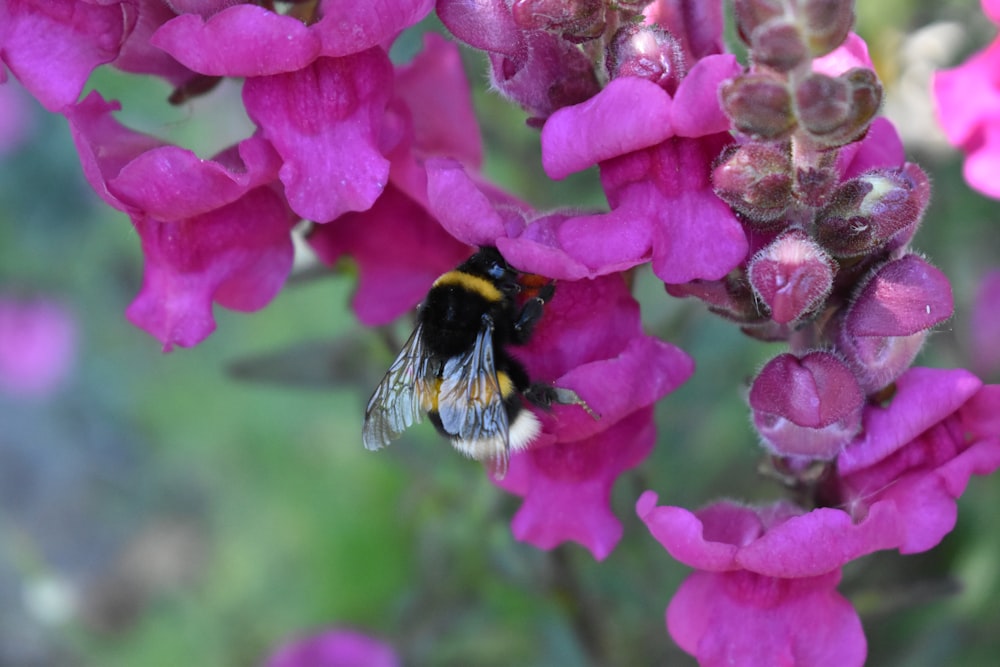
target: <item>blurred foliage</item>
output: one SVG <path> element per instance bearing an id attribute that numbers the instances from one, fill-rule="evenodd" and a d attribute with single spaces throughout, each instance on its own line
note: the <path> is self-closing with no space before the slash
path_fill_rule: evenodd
<path id="1" fill-rule="evenodd" d="M 122 313 L 140 286 L 142 257 L 127 219 L 104 206 L 84 183 L 65 122 L 38 109 L 30 140 L 0 162 L 0 289 L 61 299 L 75 310 L 83 335 L 71 384 L 49 401 L 28 403 L 0 397 L 0 498 L 17 500 L 0 506 L 0 665 L 161 666 L 186 664 L 224 667 L 255 664 L 287 637 L 336 624 L 357 627 L 391 642 L 409 665 L 693 665 L 664 632 L 663 610 L 686 573 L 648 534 L 633 512 L 639 492 L 655 488 L 664 503 L 696 507 L 720 496 L 756 501 L 777 498 L 781 489 L 753 474 L 759 457 L 744 402 L 745 381 L 775 349 L 749 340 L 693 302 L 668 299 L 648 271 L 638 272 L 636 284 L 647 328 L 691 353 L 699 367 L 693 379 L 659 405 L 660 444 L 648 461 L 616 484 L 612 505 L 626 527 L 622 542 L 602 564 L 574 544 L 546 553 L 512 540 L 508 524 L 519 502 L 492 487 L 478 466 L 455 455 L 426 424 L 378 455 L 363 450 L 358 439 L 364 400 L 395 352 L 381 338 L 360 328 L 348 308 L 353 279 L 346 273 L 292 284 L 264 311 L 249 316 L 217 310 L 218 331 L 197 348 L 161 355 L 156 342 L 127 323 Z M 961 501 L 958 527 L 937 550 L 917 556 L 877 554 L 848 566 L 842 587 L 866 622 L 871 665 L 994 665 L 999 645 L 998 571 L 1000 483 L 976 478 Z M 958 154 L 917 145 L 910 152 L 933 175 L 936 196 L 915 244 L 953 279 L 958 315 L 935 335 L 922 364 L 965 366 L 968 307 L 977 279 L 1000 258 L 1000 205 L 975 195 L 963 184 Z M 244 133 L 235 83 L 180 109 L 165 109 L 166 85 L 101 70 L 92 83 L 109 98 L 124 99 L 123 121 L 210 155 Z M 474 96 L 488 146 L 486 174 L 537 206 L 603 207 L 594 170 L 557 184 L 547 180 L 537 161 L 538 138 L 518 112 L 479 85 Z M 896 0 L 859 3 L 859 26 L 888 81 L 898 68 L 891 48 L 906 32 L 938 19 L 960 20 L 978 46 L 992 37 L 972 0 L 949 4 Z M 483 84 L 483 62 L 467 52 L 470 81 Z M 415 51 L 416 35 L 399 44 L 396 55 Z M 263 372 L 279 382 L 253 382 Z"/>

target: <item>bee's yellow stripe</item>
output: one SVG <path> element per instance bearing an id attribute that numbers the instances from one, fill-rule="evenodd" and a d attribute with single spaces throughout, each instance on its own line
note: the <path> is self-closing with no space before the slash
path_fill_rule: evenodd
<path id="1" fill-rule="evenodd" d="M 495 302 L 502 300 L 502 295 L 495 285 L 488 280 L 484 278 L 456 270 L 446 273 L 441 276 L 434 282 L 433 287 L 450 286 L 459 287 L 479 295 L 488 301 Z"/>
<path id="2" fill-rule="evenodd" d="M 513 382 L 508 374 L 499 370 L 497 374 L 501 396 L 505 399 L 512 395 L 516 391 Z"/>

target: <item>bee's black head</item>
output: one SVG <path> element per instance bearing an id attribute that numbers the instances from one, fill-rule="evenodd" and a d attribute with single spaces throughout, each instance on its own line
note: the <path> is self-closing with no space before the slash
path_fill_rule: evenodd
<path id="1" fill-rule="evenodd" d="M 517 282 L 518 272 L 510 266 L 496 248 L 487 246 L 482 248 L 458 268 L 459 271 L 486 278 L 504 292 L 509 293 L 519 291 Z"/>

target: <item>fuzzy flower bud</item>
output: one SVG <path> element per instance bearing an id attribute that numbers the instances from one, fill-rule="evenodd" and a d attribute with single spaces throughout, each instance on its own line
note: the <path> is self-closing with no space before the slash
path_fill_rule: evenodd
<path id="1" fill-rule="evenodd" d="M 759 63 L 780 71 L 790 71 L 805 61 L 808 55 L 808 49 L 805 43 L 798 24 L 785 18 L 780 18 L 768 22 L 755 30 L 752 35 L 750 44 L 754 62 Z"/>
<path id="2" fill-rule="evenodd" d="M 635 24 L 628 24 L 617 31 L 609 46 L 607 57 L 607 67 L 610 78 L 614 79 L 626 76 L 635 76 L 652 81 L 672 94 L 676 89 L 686 72 L 683 50 L 677 39 L 669 32 L 659 27 Z"/>
<path id="3" fill-rule="evenodd" d="M 873 71 L 863 68 L 854 68 L 837 77 L 832 77 L 819 73 L 814 73 L 799 83 L 795 90 L 795 105 L 799 123 L 818 142 L 828 147 L 842 146 L 863 136 L 879 108 L 882 97 L 882 87 Z"/>
<path id="4" fill-rule="evenodd" d="M 792 184 L 790 156 L 786 146 L 751 142 L 727 147 L 720 156 L 713 170 L 712 179 L 715 193 L 735 210 L 745 216 L 749 225 L 762 230 L 776 227 L 774 223 L 781 218 L 793 201 L 791 193 Z"/>
<path id="5" fill-rule="evenodd" d="M 754 32 L 770 21 L 781 19 L 785 14 L 785 9 L 781 0 L 735 0 L 733 8 L 738 32 L 741 38 L 747 45 L 751 45 Z"/>
<path id="6" fill-rule="evenodd" d="M 829 53 L 841 45 L 846 39 L 854 23 L 854 3 L 850 0 L 801 0 L 799 4 L 799 12 L 806 40 L 813 57 L 819 57 Z"/>
<path id="7" fill-rule="evenodd" d="M 916 164 L 906 163 L 902 168 L 875 170 L 843 183 L 832 196 L 830 205 L 820 213 L 817 222 L 817 240 L 836 257 L 854 257 L 869 253 L 891 241 L 891 245 L 899 247 L 913 235 L 927 206 L 930 194 L 930 183 L 925 173 Z"/>
<path id="8" fill-rule="evenodd" d="M 792 229 L 782 234 L 751 259 L 747 272 L 752 288 L 759 299 L 769 307 L 772 319 L 781 324 L 786 324 L 802 318 L 822 305 L 832 288 L 836 263 L 801 229 Z"/>
<path id="9" fill-rule="evenodd" d="M 891 383 L 909 367 L 918 352 L 929 329 L 951 317 L 953 313 L 953 299 L 950 285 L 945 274 L 916 255 L 910 254 L 885 264 L 875 271 L 859 292 L 844 318 L 837 343 L 866 393 L 874 393 Z"/>
<path id="10" fill-rule="evenodd" d="M 766 447 L 778 455 L 824 460 L 833 459 L 860 430 L 864 396 L 850 369 L 832 352 L 816 351 L 799 358 L 786 352 L 769 361 L 755 379 L 749 393 L 749 402 L 753 412 L 753 421 Z"/>
<path id="11" fill-rule="evenodd" d="M 582 43 L 600 37 L 605 27 L 603 0 L 515 0 L 511 7 L 512 16 L 517 25 L 526 30 L 542 30 L 560 35 L 569 41 L 575 43 Z"/>
<path id="12" fill-rule="evenodd" d="M 796 119 L 792 107 L 792 97 L 785 83 L 775 76 L 763 73 L 750 73 L 725 82 L 720 88 L 720 98 L 723 109 L 738 131 L 756 139 L 765 140 L 779 140 L 788 137 L 796 125 Z"/>

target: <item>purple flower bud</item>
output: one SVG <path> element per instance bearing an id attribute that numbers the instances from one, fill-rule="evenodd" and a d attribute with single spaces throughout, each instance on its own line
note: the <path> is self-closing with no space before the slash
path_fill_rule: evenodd
<path id="1" fill-rule="evenodd" d="M 792 97 L 785 83 L 775 76 L 763 73 L 750 73 L 725 82 L 720 88 L 720 98 L 723 109 L 738 131 L 756 139 L 767 140 L 778 140 L 788 137 L 796 126 L 796 118 L 792 109 Z"/>
<path id="2" fill-rule="evenodd" d="M 780 456 L 799 457 L 826 460 L 832 459 L 860 431 L 864 395 L 850 370 L 835 354 L 825 351 L 816 351 L 807 354 L 800 359 L 789 353 L 782 354 L 769 361 L 755 379 L 750 391 L 749 402 L 753 412 L 753 421 L 766 447 Z"/>
<path id="3" fill-rule="evenodd" d="M 874 393 L 891 383 L 909 367 L 919 350 L 929 328 L 950 318 L 953 313 L 953 300 L 950 284 L 942 272 L 918 256 L 910 254 L 885 264 L 874 272 L 861 289 L 846 313 L 837 342 L 866 393 Z"/>
<path id="4" fill-rule="evenodd" d="M 801 0 L 799 10 L 807 43 L 814 57 L 826 55 L 841 45 L 847 38 L 854 23 L 853 1 L 847 0 Z"/>
<path id="5" fill-rule="evenodd" d="M 863 136 L 881 104 L 882 88 L 874 72 L 865 68 L 853 68 L 835 78 L 815 72 L 799 83 L 795 90 L 795 103 L 799 123 L 818 142 L 828 147 L 842 146 Z"/>
<path id="6" fill-rule="evenodd" d="M 746 44 L 751 45 L 753 33 L 767 22 L 782 17 L 785 13 L 784 3 L 779 0 L 735 0 L 733 8 L 738 32 L 741 38 Z"/>
<path id="7" fill-rule="evenodd" d="M 712 179 L 715 193 L 734 209 L 746 217 L 749 225 L 759 230 L 775 229 L 774 222 L 780 219 L 792 203 L 791 159 L 787 146 L 752 142 L 746 144 L 729 146 L 721 154 L 713 170 Z"/>
<path id="8" fill-rule="evenodd" d="M 666 293 L 677 298 L 692 296 L 701 300 L 707 304 L 710 311 L 733 322 L 745 325 L 762 325 L 767 321 L 758 304 L 743 272 L 735 270 L 719 281 L 695 280 L 681 284 L 665 284 Z"/>
<path id="9" fill-rule="evenodd" d="M 581 43 L 595 39 L 603 33 L 605 25 L 603 0 L 514 0 L 511 10 L 515 23 L 523 29 L 532 30 L 542 30 L 556 34 L 573 43 Z"/>
<path id="10" fill-rule="evenodd" d="M 830 292 L 836 267 L 832 258 L 801 229 L 792 229 L 782 234 L 753 257 L 748 266 L 748 276 L 752 287 L 758 298 L 770 308 L 772 320 L 781 324 L 786 324 L 802 318 L 821 306 Z"/>
<path id="11" fill-rule="evenodd" d="M 817 240 L 836 257 L 854 257 L 869 253 L 892 241 L 891 246 L 900 247 L 911 238 L 919 223 L 930 197 L 930 183 L 925 173 L 916 164 L 906 163 L 902 168 L 874 170 L 843 183 L 832 196 L 830 205 L 822 211 L 817 220 Z"/>
<path id="12" fill-rule="evenodd" d="M 686 72 L 683 50 L 677 39 L 669 32 L 659 27 L 635 24 L 628 24 L 617 31 L 608 48 L 607 67 L 611 79 L 627 76 L 634 76 L 650 80 L 673 95 Z"/>
<path id="13" fill-rule="evenodd" d="M 753 32 L 750 43 L 753 61 L 780 71 L 788 71 L 803 63 L 808 56 L 808 50 L 798 24 L 786 18 L 778 18 L 762 25 Z"/>

